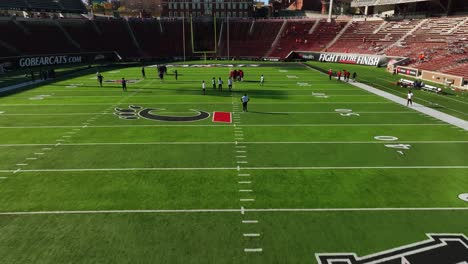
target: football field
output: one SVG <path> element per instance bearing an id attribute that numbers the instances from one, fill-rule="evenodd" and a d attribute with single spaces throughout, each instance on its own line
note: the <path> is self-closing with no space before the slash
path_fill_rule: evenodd
<path id="1" fill-rule="evenodd" d="M 104 85 L 100 88 L 93 74 L 56 82 L 0 99 L 0 263 L 319 263 L 318 253 L 353 253 L 364 256 L 429 239 L 426 234 L 468 234 L 468 202 L 461 199 L 468 190 L 468 132 L 343 82 L 339 82 L 300 64 L 256 64 L 250 62 L 234 68 L 245 71 L 245 81 L 235 83 L 231 93 L 226 87 L 230 66 L 203 67 L 183 66 L 169 67 L 164 82 L 157 79 L 156 68 L 146 67 L 146 78 L 142 78 L 139 67 L 103 71 Z M 212 77 L 224 79 L 223 91 L 213 90 L 211 82 Z M 249 112 L 243 113 L 240 97 L 245 93 L 250 97 Z M 214 112 L 228 112 L 228 122 L 215 122 Z M 127 92 L 123 92 L 118 81 L 123 77 L 129 80 Z M 202 95 L 201 80 L 207 83 L 206 95 Z M 260 74 L 265 76 L 265 86 L 259 86 Z M 176 68 L 179 74 L 177 81 L 172 73 Z"/>

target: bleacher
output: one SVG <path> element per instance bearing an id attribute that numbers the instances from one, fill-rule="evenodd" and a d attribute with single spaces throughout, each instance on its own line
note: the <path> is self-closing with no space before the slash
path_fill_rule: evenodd
<path id="1" fill-rule="evenodd" d="M 93 22 L 88 20 L 59 20 L 61 25 L 71 37 L 75 41 L 80 45 L 82 51 L 90 52 L 99 51 L 113 51 L 113 49 L 110 49 L 101 45 L 95 45 L 100 42 L 101 36 L 97 29 L 93 26 Z"/>
<path id="2" fill-rule="evenodd" d="M 309 32 L 313 27 L 316 22 L 315 20 L 306 20 L 298 21 L 294 20 L 292 21 L 288 21 L 285 29 L 282 34 L 276 47 L 272 53 L 270 57 L 279 57 L 283 58 L 289 54 L 293 50 L 302 50 L 307 43 L 306 39 Z"/>
<path id="3" fill-rule="evenodd" d="M 0 10 L 22 10 L 27 11 L 50 12 L 73 13 L 85 13 L 86 9 L 83 3 L 79 0 L 0 0 Z"/>
<path id="4" fill-rule="evenodd" d="M 305 48 L 310 51 L 315 50 L 315 51 L 324 49 L 336 36 L 344 27 L 348 23 L 345 21 L 333 21 L 329 23 L 324 20 L 321 20 L 318 25 L 316 29 L 307 37 L 307 44 Z"/>
<path id="5" fill-rule="evenodd" d="M 94 22 L 98 28 L 101 34 L 99 39 L 94 46 L 98 47 L 102 47 L 107 50 L 112 50 L 118 52 L 120 56 L 125 57 L 135 57 L 139 56 L 139 51 L 132 40 L 128 29 L 126 25 L 125 26 L 126 21 L 120 19 L 102 20 L 94 20 Z"/>
<path id="6" fill-rule="evenodd" d="M 85 52 L 117 52 L 124 58 L 138 58 L 142 56 L 156 58 L 179 57 L 184 55 L 183 42 L 185 38 L 185 56 L 200 55 L 192 54 L 191 27 L 189 22 L 185 22 L 185 37 L 183 31 L 182 20 L 131 19 L 127 22 L 123 19 L 21 19 L 0 19 L 0 57 Z M 450 17 L 448 18 L 433 18 L 422 21 L 417 20 L 389 21 L 354 21 L 327 51 L 332 52 L 378 54 L 411 58 L 410 66 L 424 70 L 436 71 L 461 76 L 468 77 L 468 25 L 466 17 Z M 263 58 L 268 52 L 270 57 L 284 57 L 293 50 L 312 51 L 322 51 L 342 30 L 348 22 L 342 21 L 328 23 L 324 20 L 300 19 L 288 20 L 279 37 L 275 47 L 271 47 L 285 20 L 230 19 L 229 50 L 230 57 L 240 57 Z M 198 46 L 201 42 L 203 48 L 213 49 L 214 45 L 218 45 L 217 56 L 227 56 L 227 21 L 219 18 L 217 28 L 217 38 L 215 42 L 212 30 L 201 39 L 194 38 Z M 202 25 L 194 24 L 194 28 L 205 30 Z M 424 59 L 419 58 L 420 53 L 424 53 Z"/>
<path id="7" fill-rule="evenodd" d="M 270 48 L 282 25 L 283 21 L 273 20 L 230 20 L 230 56 L 239 57 L 252 57 L 259 58 L 264 56 Z M 227 42 L 224 40 L 222 44 L 222 54 L 224 57 L 227 53 Z"/>
<path id="8" fill-rule="evenodd" d="M 445 73 L 457 76 L 461 76 L 467 79 L 468 79 L 468 63 L 461 63 L 463 64 L 458 64 L 458 65 L 449 69 L 443 70 L 441 71 L 444 73 Z"/>
<path id="9" fill-rule="evenodd" d="M 374 38 L 374 33 L 384 22 L 379 20 L 377 21 L 357 21 L 353 22 L 346 30 L 337 42 L 334 43 L 327 51 L 334 52 L 349 53 L 372 54 L 378 52 L 383 49 L 371 40 Z"/>

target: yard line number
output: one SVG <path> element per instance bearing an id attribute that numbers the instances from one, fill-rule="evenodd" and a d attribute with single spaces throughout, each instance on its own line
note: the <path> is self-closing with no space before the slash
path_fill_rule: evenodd
<path id="1" fill-rule="evenodd" d="M 352 111 L 354 110 L 350 109 L 335 109 L 335 112 L 339 113 L 342 116 L 348 116 L 346 117 L 353 116 L 359 116 L 361 115 Z"/>
<path id="2" fill-rule="evenodd" d="M 397 153 L 404 155 L 404 154 L 403 150 L 407 150 L 411 149 L 411 145 L 409 144 L 385 144 L 384 146 L 388 148 L 390 148 L 397 149 Z M 394 141 L 398 140 L 398 138 L 394 136 L 375 136 L 374 139 L 381 141 L 385 141 L 389 142 L 390 141 Z"/>

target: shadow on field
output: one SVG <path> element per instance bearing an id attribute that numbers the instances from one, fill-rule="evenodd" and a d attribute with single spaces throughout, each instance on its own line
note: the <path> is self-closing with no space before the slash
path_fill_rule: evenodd
<path id="1" fill-rule="evenodd" d="M 269 115 L 290 115 L 286 113 L 282 113 L 268 112 L 252 111 L 247 112 L 250 113 L 260 114 Z"/>
<path id="2" fill-rule="evenodd" d="M 284 90 L 271 90 L 259 88 L 254 90 L 250 89 L 233 89 L 230 93 L 227 87 L 224 87 L 222 92 L 217 89 L 214 89 L 210 87 L 207 87 L 205 96 L 234 97 L 241 97 L 246 93 L 249 97 L 280 99 L 284 99 L 288 97 L 287 88 L 283 91 Z M 157 95 L 158 91 L 162 91 L 173 92 L 177 95 L 202 95 L 202 91 L 201 88 L 173 88 L 151 87 L 147 87 L 141 88 L 134 84 L 129 84 L 127 85 L 129 93 L 136 90 L 139 93 L 153 94 Z M 110 89 L 121 90 L 120 84 L 114 83 L 110 84 L 103 84 L 103 87 L 99 87 L 99 84 L 93 85 L 79 85 L 73 88 L 87 88 Z M 73 84 L 53 84 L 49 86 L 58 86 L 67 87 Z"/>

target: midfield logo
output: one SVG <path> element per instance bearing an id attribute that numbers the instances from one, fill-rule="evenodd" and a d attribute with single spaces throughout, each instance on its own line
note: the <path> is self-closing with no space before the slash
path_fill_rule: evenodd
<path id="1" fill-rule="evenodd" d="M 164 110 L 165 109 L 151 108 L 144 108 L 140 106 L 130 105 L 128 109 L 115 108 L 115 113 L 120 119 L 133 120 L 141 118 L 157 121 L 185 122 L 198 121 L 203 120 L 209 117 L 211 115 L 207 112 L 190 109 L 199 114 L 191 116 L 178 116 L 158 115 L 153 112 Z"/>
<path id="2" fill-rule="evenodd" d="M 358 257 L 353 253 L 321 253 L 315 255 L 319 264 L 468 264 L 468 240 L 464 234 L 426 234 L 430 239 L 420 242 L 362 257 Z"/>

